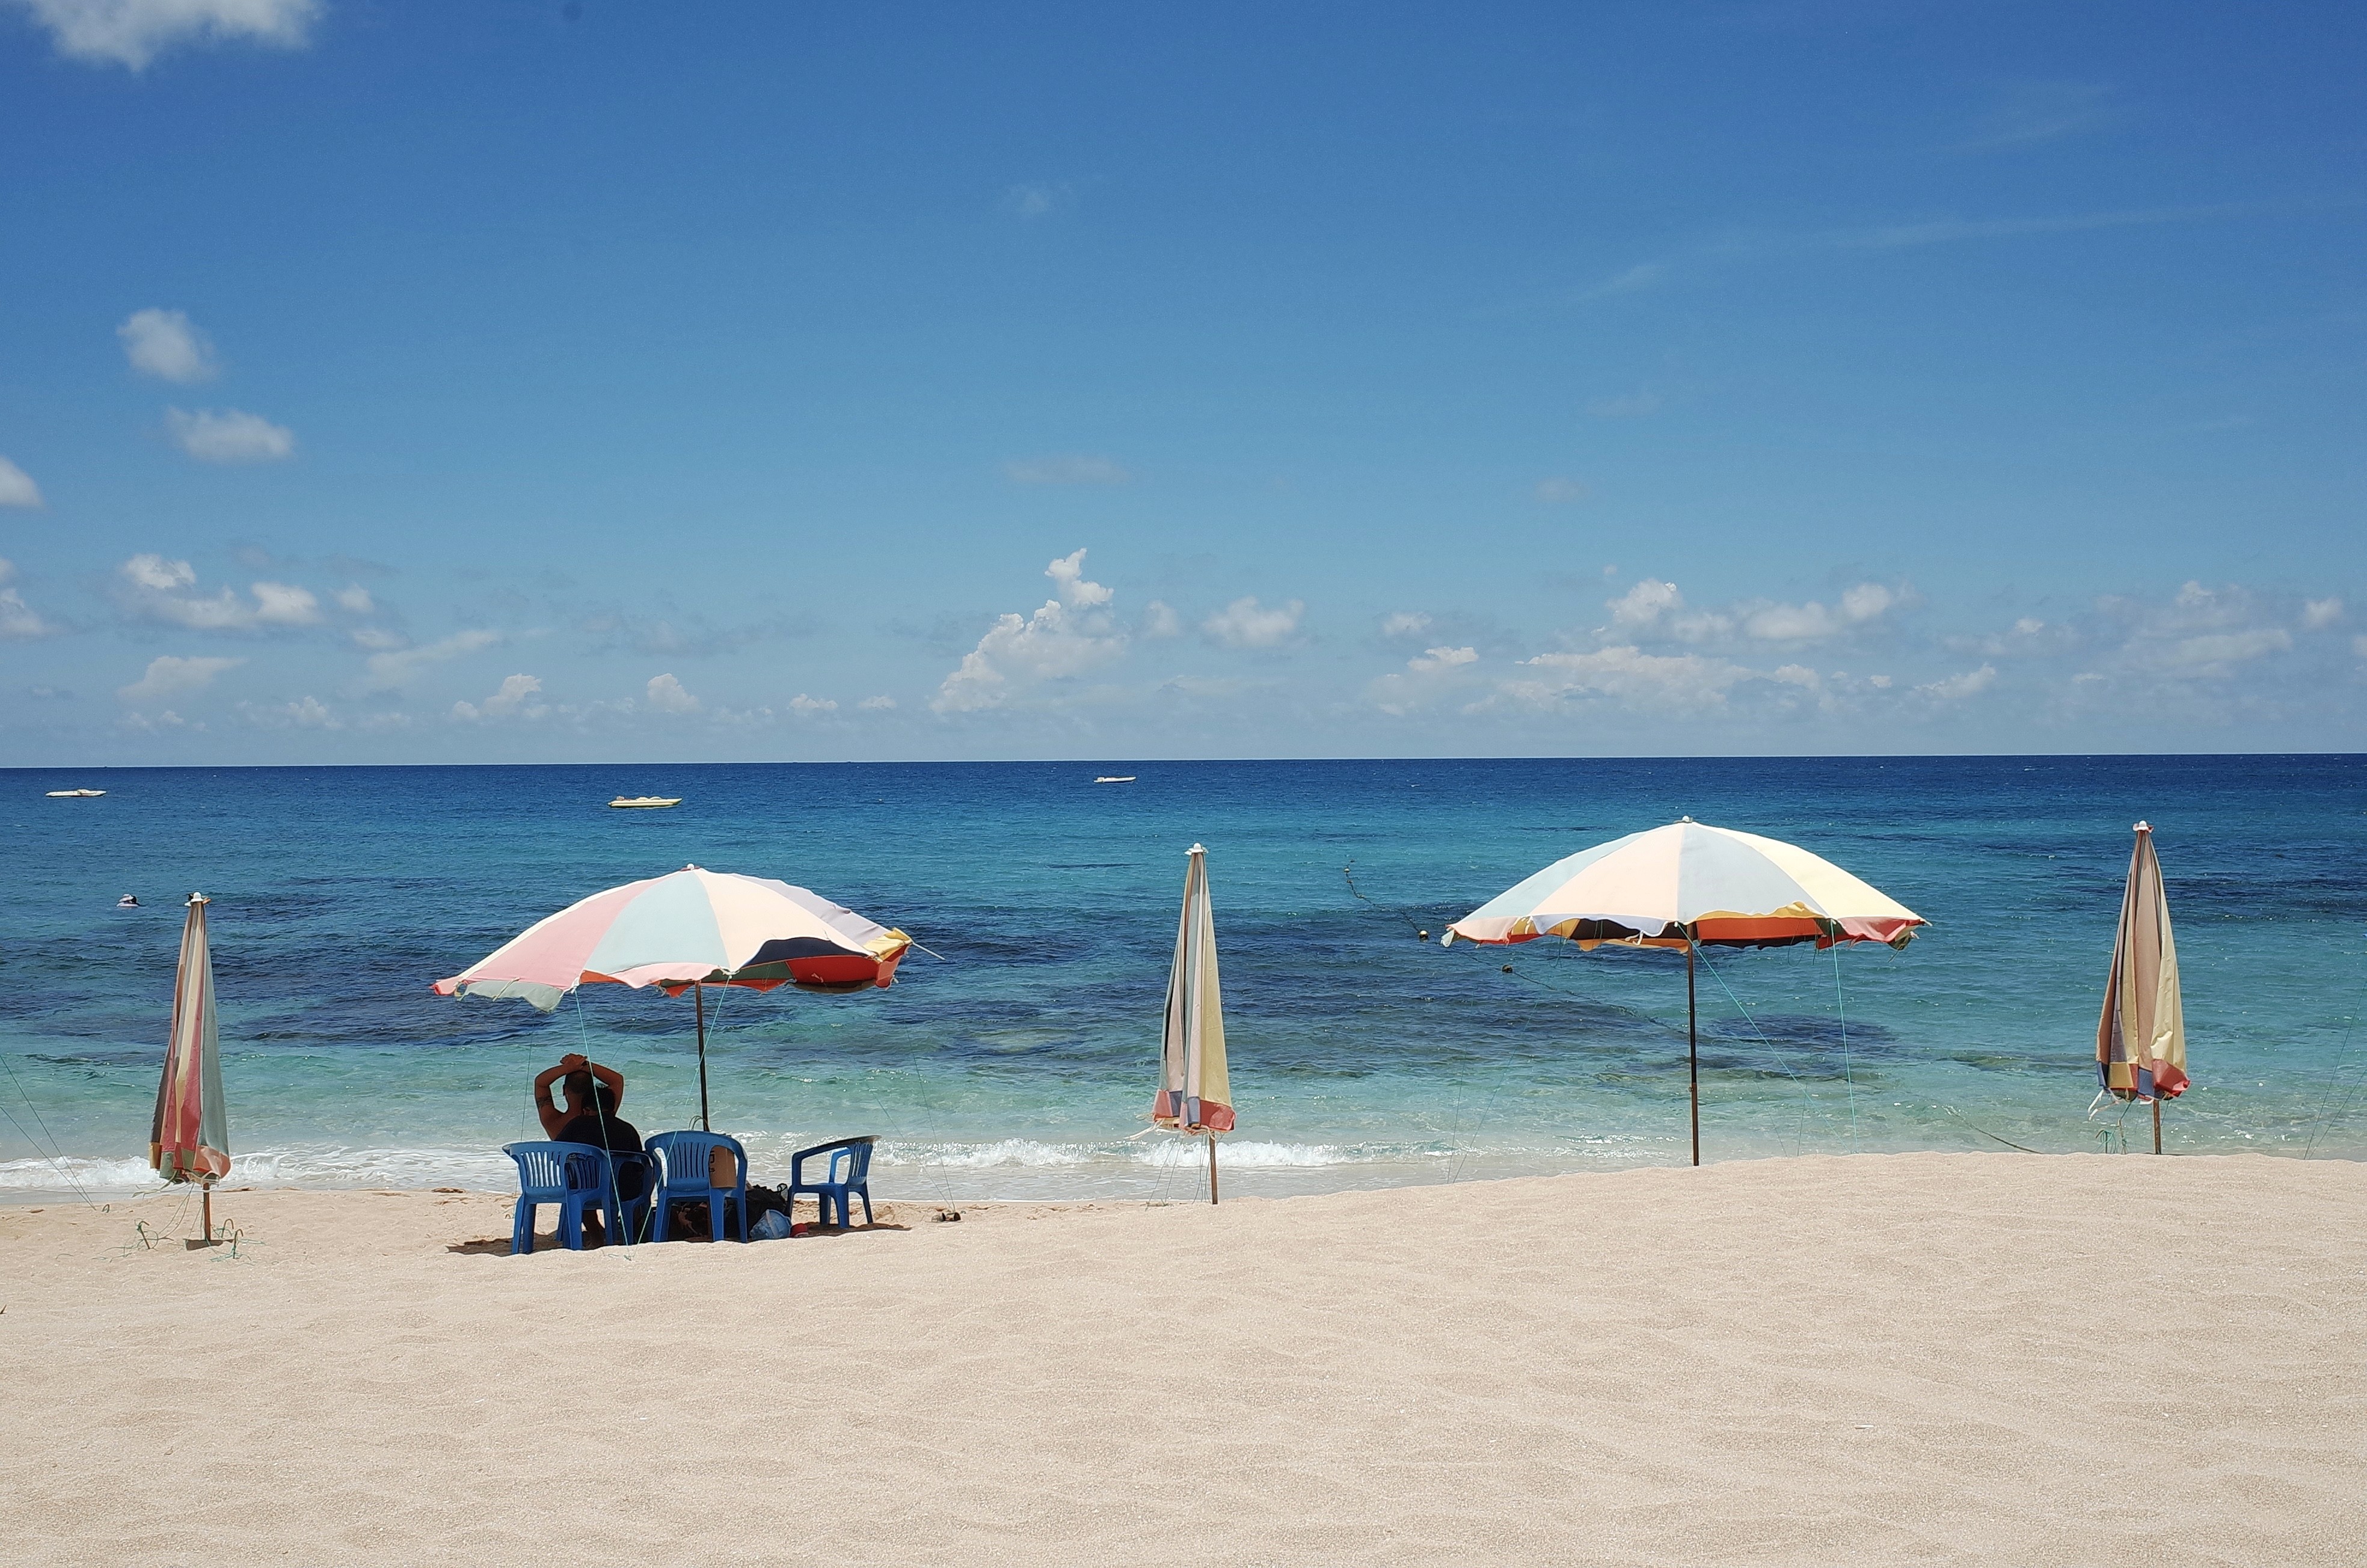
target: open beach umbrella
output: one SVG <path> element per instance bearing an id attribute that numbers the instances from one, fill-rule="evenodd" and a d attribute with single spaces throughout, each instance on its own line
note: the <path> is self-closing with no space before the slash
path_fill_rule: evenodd
<path id="1" fill-rule="evenodd" d="M 203 1190 L 203 1220 L 207 1240 L 211 1241 L 210 1187 L 230 1170 L 231 1159 L 220 1071 L 217 1014 L 205 916 L 208 898 L 195 892 L 189 897 L 174 996 L 171 1028 L 152 1126 L 151 1166 L 168 1182 L 198 1182 Z"/>
<path id="2" fill-rule="evenodd" d="M 1694 991 L 1694 952 L 1698 945 L 1749 947 L 1876 942 L 1902 949 L 1925 920 L 1863 881 L 1813 853 L 1780 840 L 1702 824 L 1686 818 L 1674 824 L 1630 835 L 1576 853 L 1539 872 L 1450 925 L 1443 946 L 1458 936 L 1481 943 L 1518 943 L 1550 935 L 1569 939 L 1587 952 L 1602 944 L 1684 950 L 1686 963 L 1693 1164 L 1700 1165 L 1697 1011 Z"/>
<path id="3" fill-rule="evenodd" d="M 2154 1153 L 2162 1153 L 2160 1104 L 2181 1094 L 2188 1085 L 2178 962 L 2160 870 L 2149 824 L 2141 820 L 2133 828 L 2135 836 L 2098 1032 L 2097 1063 L 2102 1089 L 2118 1099 L 2147 1100 L 2153 1107 Z"/>
<path id="4" fill-rule="evenodd" d="M 703 988 L 718 984 L 768 991 L 782 986 L 832 992 L 888 987 L 912 939 L 900 931 L 884 928 L 802 887 L 777 881 L 692 867 L 600 892 L 541 920 L 468 970 L 434 984 L 438 994 L 521 998 L 545 1012 L 583 983 L 615 983 L 636 988 L 655 986 L 671 997 L 693 990 L 698 1039 L 702 1129 L 708 1126 Z"/>
<path id="5" fill-rule="evenodd" d="M 1218 1201 L 1215 1135 L 1234 1128 L 1224 1035 L 1217 957 L 1204 847 L 1196 842 L 1189 851 L 1183 905 L 1167 996 L 1161 1060 L 1161 1081 L 1150 1118 L 1157 1126 L 1208 1139 L 1210 1202 Z"/>

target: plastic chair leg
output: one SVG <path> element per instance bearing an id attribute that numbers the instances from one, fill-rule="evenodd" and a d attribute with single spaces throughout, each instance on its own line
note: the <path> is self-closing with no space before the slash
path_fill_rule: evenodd
<path id="1" fill-rule="evenodd" d="M 512 1241 L 514 1256 L 530 1255 L 533 1249 L 535 1205 L 522 1196 L 515 1208 Z"/>
<path id="2" fill-rule="evenodd" d="M 866 1209 L 866 1224 L 867 1227 L 876 1223 L 873 1210 L 866 1185 L 858 1190 Z"/>

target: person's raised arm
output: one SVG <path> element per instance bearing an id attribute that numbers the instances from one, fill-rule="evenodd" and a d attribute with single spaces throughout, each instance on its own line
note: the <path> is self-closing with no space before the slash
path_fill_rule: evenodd
<path id="1" fill-rule="evenodd" d="M 559 1064 L 544 1070 L 535 1077 L 533 1088 L 536 1109 L 547 1138 L 555 1140 L 570 1117 L 556 1106 L 551 1090 L 552 1085 L 584 1062 L 581 1055 L 571 1055 L 562 1058 Z"/>
<path id="2" fill-rule="evenodd" d="M 626 1079 L 620 1071 L 596 1063 L 586 1063 L 589 1070 L 599 1083 L 606 1087 L 614 1096 L 613 1105 L 615 1109 L 621 1110 Z"/>

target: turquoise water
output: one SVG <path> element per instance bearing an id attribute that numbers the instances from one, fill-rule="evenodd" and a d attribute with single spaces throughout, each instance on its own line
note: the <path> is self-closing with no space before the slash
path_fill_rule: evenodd
<path id="1" fill-rule="evenodd" d="M 2149 1142 L 2142 1111 L 2090 1113 L 2093 1031 L 2135 819 L 2154 822 L 2180 946 L 2195 1089 L 2166 1111 L 2174 1150 L 2367 1155 L 2367 1038 L 2360 1037 L 2367 760 L 2314 757 L 1374 761 L 0 772 L 7 899 L 0 908 L 0 1196 L 140 1189 L 186 892 L 209 894 L 237 1184 L 508 1186 L 500 1143 L 537 1134 L 527 1088 L 536 1069 L 579 1048 L 628 1073 L 625 1114 L 646 1132 L 696 1122 L 690 1002 L 599 986 L 546 1017 L 515 1001 L 445 1000 L 428 990 L 539 917 L 599 888 L 692 863 L 805 885 L 925 942 L 887 993 L 727 995 L 710 1041 L 714 1124 L 745 1138 L 759 1173 L 786 1169 L 785 1151 L 844 1133 L 882 1134 L 877 1187 L 906 1198 L 1189 1196 L 1199 1151 L 1137 1133 L 1151 1094 L 1162 990 L 1188 845 L 1208 845 L 1240 1128 L 1222 1153 L 1229 1191 L 1271 1193 L 1682 1161 L 1687 1151 L 1682 956 L 1609 950 L 1442 948 L 1417 939 L 1557 857 L 1681 815 L 1801 842 L 1864 877 L 1935 922 L 1908 951 L 1715 953 L 1701 977 L 1705 1157 L 1921 1148 L 2089 1150 Z M 683 795 L 673 811 L 607 811 L 617 793 Z M 53 802 L 43 791 L 87 784 L 106 798 Z"/>

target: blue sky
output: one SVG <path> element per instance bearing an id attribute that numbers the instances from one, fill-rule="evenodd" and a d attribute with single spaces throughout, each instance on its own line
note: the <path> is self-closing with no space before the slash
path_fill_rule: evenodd
<path id="1" fill-rule="evenodd" d="M 2356 749 L 2366 732 L 2367 25 L 2360 9 L 1811 4 L 1636 7 L 657 6 L 455 0 L 0 0 L 0 762 L 58 763 Z"/>

